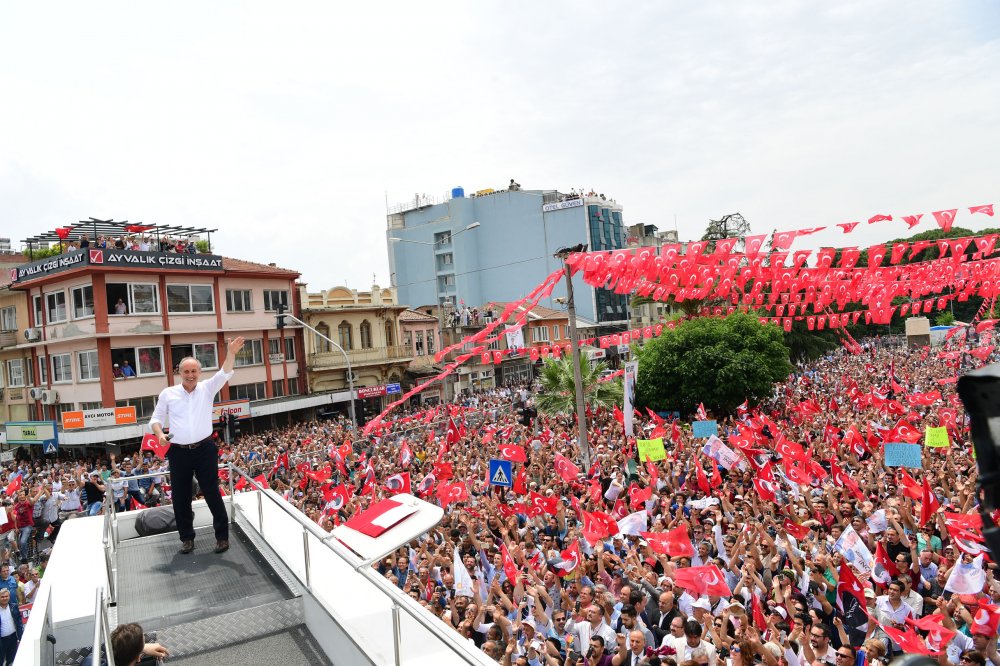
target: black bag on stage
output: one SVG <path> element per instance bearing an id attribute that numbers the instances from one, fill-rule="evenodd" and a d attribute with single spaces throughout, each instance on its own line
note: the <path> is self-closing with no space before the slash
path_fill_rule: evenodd
<path id="1" fill-rule="evenodd" d="M 150 508 L 142 511 L 135 522 L 135 527 L 138 534 L 143 537 L 161 534 L 177 530 L 174 512 L 172 505 L 167 505 Z"/>

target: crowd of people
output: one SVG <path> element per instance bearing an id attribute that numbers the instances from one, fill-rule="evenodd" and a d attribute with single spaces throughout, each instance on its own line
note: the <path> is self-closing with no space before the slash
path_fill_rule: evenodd
<path id="1" fill-rule="evenodd" d="M 701 666 L 762 664 L 862 666 L 908 652 L 932 652 L 941 664 L 1000 665 L 997 647 L 1000 594 L 995 565 L 982 549 L 974 462 L 965 412 L 956 397 L 954 378 L 966 358 L 866 343 L 858 355 L 841 350 L 799 368 L 764 404 L 741 407 L 735 415 L 717 414 L 718 439 L 694 438 L 690 426 L 647 411 L 634 413 L 635 437 L 626 437 L 618 409 L 594 409 L 588 416 L 591 465 L 585 466 L 572 419 L 540 415 L 526 425 L 517 413 L 538 387 L 510 387 L 482 392 L 432 410 L 400 412 L 370 439 L 360 439 L 343 420 L 306 423 L 241 437 L 233 446 L 220 445 L 220 461 L 237 463 L 327 530 L 359 513 L 375 499 L 403 489 L 446 507 L 440 526 L 377 565 L 379 571 L 456 632 L 502 664 L 617 666 L 625 664 Z M 15 576 L 0 569 L 0 588 L 10 580 L 11 597 L 28 604 L 45 565 L 39 558 L 70 514 L 100 514 L 108 484 L 118 511 L 169 502 L 169 478 L 129 479 L 130 474 L 166 472 L 163 461 L 147 452 L 73 464 L 9 463 L 7 524 L 1 560 L 18 568 Z M 946 428 L 949 447 L 921 448 L 920 465 L 907 469 L 887 460 L 885 443 L 921 441 L 925 426 Z M 514 488 L 491 486 L 486 476 L 490 458 L 514 460 Z M 636 438 L 664 441 L 663 460 L 639 460 Z"/>
<path id="2" fill-rule="evenodd" d="M 168 253 L 179 253 L 198 254 L 197 239 L 180 238 L 173 238 L 167 235 L 158 237 L 141 234 L 134 234 L 126 233 L 115 236 L 111 235 L 98 235 L 93 240 L 84 232 L 77 240 L 70 241 L 63 246 L 65 251 L 90 248 L 137 251 L 150 251 Z"/>

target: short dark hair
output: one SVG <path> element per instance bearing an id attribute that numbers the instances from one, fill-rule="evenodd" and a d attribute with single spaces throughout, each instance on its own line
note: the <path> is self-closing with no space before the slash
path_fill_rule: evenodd
<path id="1" fill-rule="evenodd" d="M 123 666 L 133 663 L 142 653 L 145 645 L 144 634 L 141 626 L 136 623 L 129 623 L 118 626 L 111 634 L 111 642 L 115 663 Z"/>
<path id="2" fill-rule="evenodd" d="M 637 617 L 637 611 L 635 606 L 631 604 L 624 604 L 621 609 L 620 612 L 621 615 L 627 615 L 633 617 Z"/>
<path id="3" fill-rule="evenodd" d="M 690 636 L 700 636 L 702 633 L 702 626 L 697 621 L 693 619 L 688 619 L 684 624 L 684 631 L 685 635 Z"/>

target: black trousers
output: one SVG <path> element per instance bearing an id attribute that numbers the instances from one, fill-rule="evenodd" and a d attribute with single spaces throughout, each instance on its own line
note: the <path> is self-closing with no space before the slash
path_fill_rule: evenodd
<path id="1" fill-rule="evenodd" d="M 18 637 L 16 632 L 15 632 L 6 637 L 0 637 L 0 665 L 13 665 L 19 642 Z"/>
<path id="2" fill-rule="evenodd" d="M 218 451 L 214 440 L 208 440 L 197 448 L 191 449 L 172 446 L 167 450 L 173 506 L 180 539 L 184 541 L 194 539 L 192 500 L 192 477 L 197 478 L 201 491 L 212 514 L 216 540 L 229 540 L 229 518 L 219 489 L 218 466 Z"/>

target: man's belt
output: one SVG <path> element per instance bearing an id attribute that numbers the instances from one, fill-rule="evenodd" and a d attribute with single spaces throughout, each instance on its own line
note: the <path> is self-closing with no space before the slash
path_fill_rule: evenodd
<path id="1" fill-rule="evenodd" d="M 177 447 L 183 449 L 195 449 L 205 444 L 212 442 L 213 438 L 210 436 L 200 441 L 190 444 L 177 444 L 171 443 L 171 447 Z"/>

